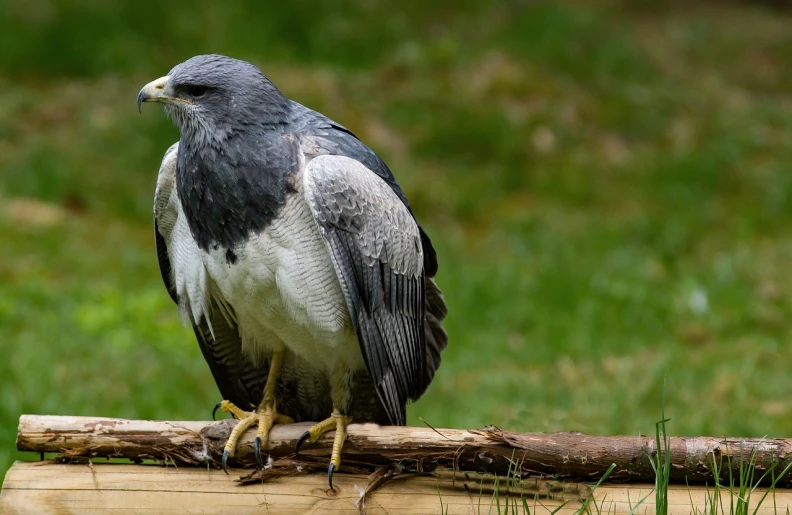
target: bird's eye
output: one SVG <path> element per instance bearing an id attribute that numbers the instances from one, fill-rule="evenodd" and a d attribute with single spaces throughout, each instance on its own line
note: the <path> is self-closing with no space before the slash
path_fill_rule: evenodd
<path id="1" fill-rule="evenodd" d="M 207 91 L 207 88 L 203 86 L 192 85 L 187 87 L 188 93 L 194 98 L 199 98 L 204 97 Z"/>

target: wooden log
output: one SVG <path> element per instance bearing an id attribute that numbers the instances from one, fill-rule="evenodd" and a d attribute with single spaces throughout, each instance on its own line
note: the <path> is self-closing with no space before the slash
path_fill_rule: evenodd
<path id="1" fill-rule="evenodd" d="M 578 433 L 514 433 L 493 428 L 486 430 L 436 429 L 425 427 L 387 427 L 370 424 L 351 424 L 342 459 L 342 471 L 370 471 L 380 466 L 397 463 L 408 470 L 430 471 L 439 466 L 455 470 L 504 474 L 518 470 L 521 478 L 533 474 L 547 474 L 566 479 L 596 480 L 615 464 L 610 480 L 653 482 L 655 475 L 651 462 L 657 454 L 655 438 L 643 436 L 591 436 Z M 164 460 L 181 465 L 216 464 L 234 421 L 205 422 L 199 421 L 146 421 L 102 418 L 23 415 L 20 419 L 17 447 L 20 451 L 54 452 L 66 457 L 96 457 Z M 739 474 L 740 466 L 752 463 L 758 477 L 768 472 L 765 483 L 773 476 L 777 477 L 792 461 L 792 439 L 755 439 L 696 437 L 675 437 L 670 439 L 671 481 L 685 483 L 713 481 L 713 463 L 720 471 L 721 478 Z M 294 456 L 295 442 L 309 425 L 304 424 L 276 425 L 270 435 L 270 455 L 284 466 L 326 465 L 334 433 L 326 434 L 317 444 L 304 448 L 297 461 Z M 236 457 L 236 465 L 250 466 L 254 464 L 252 443 L 254 431 L 248 431 L 241 440 Z M 778 485 L 788 484 L 791 476 L 787 473 Z"/>
<path id="2" fill-rule="evenodd" d="M 0 496 L 0 514 L 66 514 L 163 513 L 186 514 L 233 513 L 237 515 L 265 513 L 292 514 L 304 513 L 355 514 L 360 512 L 361 491 L 369 479 L 363 475 L 344 474 L 338 476 L 335 491 L 325 490 L 325 474 L 301 475 L 242 485 L 221 471 L 190 467 L 164 467 L 149 465 L 103 464 L 85 465 L 17 462 L 7 473 Z M 498 496 L 494 495 L 492 478 L 473 475 L 468 479 L 458 476 L 455 481 L 441 474 L 409 475 L 387 483 L 369 497 L 363 507 L 369 515 L 387 513 L 431 514 L 526 513 L 525 506 L 533 514 L 575 514 L 588 502 L 588 509 L 583 513 L 633 514 L 655 513 L 655 498 L 652 485 L 642 484 L 617 485 L 609 484 L 595 488 L 579 483 L 566 484 L 539 480 L 507 489 L 501 482 Z M 674 485 L 668 491 L 668 514 L 709 513 L 715 499 L 715 513 L 728 512 L 732 502 L 737 503 L 737 491 L 721 490 L 718 494 L 710 487 Z M 761 500 L 766 490 L 759 488 L 751 493 L 746 512 L 767 515 L 786 512 L 792 508 L 792 490 L 778 490 Z"/>

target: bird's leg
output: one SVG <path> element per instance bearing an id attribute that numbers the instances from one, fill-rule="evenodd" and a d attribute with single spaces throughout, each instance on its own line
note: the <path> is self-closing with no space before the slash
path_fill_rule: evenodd
<path id="1" fill-rule="evenodd" d="M 254 444 L 255 454 L 258 463 L 263 469 L 264 465 L 261 455 L 261 448 L 267 448 L 269 435 L 271 429 L 274 424 L 286 424 L 295 422 L 292 418 L 277 412 L 275 393 L 276 379 L 280 372 L 282 362 L 285 351 L 281 350 L 274 353 L 271 361 L 269 374 L 267 382 L 265 386 L 263 399 L 258 409 L 258 428 Z"/>
<path id="2" fill-rule="evenodd" d="M 328 480 L 331 490 L 333 473 L 340 468 L 341 456 L 342 448 L 347 436 L 347 426 L 351 421 L 351 417 L 343 415 L 335 408 L 330 417 L 314 425 L 307 431 L 301 435 L 296 444 L 296 451 L 298 455 L 301 447 L 305 442 L 314 443 L 323 435 L 327 432 L 335 429 L 336 431 L 334 438 L 330 462 L 328 469 Z"/>
<path id="3" fill-rule="evenodd" d="M 275 388 L 280 371 L 285 350 L 278 350 L 272 355 L 267 381 L 265 385 L 263 398 L 257 409 L 253 412 L 247 412 L 239 408 L 229 401 L 225 400 L 218 405 L 222 412 L 229 412 L 239 421 L 232 431 L 225 445 L 222 458 L 222 466 L 227 473 L 227 461 L 229 457 L 233 456 L 239 439 L 244 432 L 252 425 L 258 421 L 258 428 L 254 446 L 257 463 L 263 468 L 264 464 L 261 455 L 261 448 L 267 446 L 269 433 L 274 424 L 293 423 L 293 419 L 276 411 Z"/>
<path id="4" fill-rule="evenodd" d="M 334 437 L 330 463 L 328 467 L 328 481 L 330 489 L 334 488 L 332 484 L 333 475 L 340 467 L 342 449 L 347 436 L 347 427 L 351 422 L 351 416 L 343 415 L 339 406 L 348 406 L 350 393 L 350 375 L 345 366 L 339 365 L 333 378 L 331 395 L 334 408 L 330 417 L 316 424 L 300 436 L 296 444 L 296 452 L 299 456 L 300 447 L 306 442 L 315 443 L 323 434 L 335 428 L 336 432 Z"/>

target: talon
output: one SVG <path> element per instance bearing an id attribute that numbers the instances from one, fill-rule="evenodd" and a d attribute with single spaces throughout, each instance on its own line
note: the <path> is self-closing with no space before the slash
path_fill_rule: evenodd
<path id="1" fill-rule="evenodd" d="M 333 487 L 333 476 L 335 468 L 335 464 L 331 462 L 328 467 L 328 479 L 329 487 L 332 491 Z"/>
<path id="2" fill-rule="evenodd" d="M 310 433 L 309 431 L 305 431 L 298 439 L 296 443 L 295 450 L 296 457 L 297 456 L 299 456 L 300 449 L 303 444 L 310 438 Z"/>
<path id="3" fill-rule="evenodd" d="M 219 401 L 221 402 L 216 403 L 212 411 L 212 419 L 215 420 L 216 420 L 215 416 L 217 411 L 221 406 L 222 405 L 222 401 Z"/>
<path id="4" fill-rule="evenodd" d="M 254 443 L 255 454 L 258 465 L 263 469 L 264 463 L 261 454 L 261 447 L 267 448 L 269 433 L 273 425 L 279 423 L 290 423 L 294 421 L 288 416 L 279 414 L 276 409 L 277 400 L 275 395 L 276 379 L 279 373 L 284 351 L 277 351 L 272 357 L 268 379 L 265 385 L 263 398 L 258 408 L 251 412 L 244 411 L 229 400 L 224 400 L 217 404 L 213 411 L 213 419 L 217 409 L 226 412 L 230 412 L 238 422 L 233 428 L 226 442 L 222 457 L 222 467 L 228 475 L 228 456 L 233 456 L 239 440 L 249 427 L 258 421 L 258 429 Z"/>
<path id="5" fill-rule="evenodd" d="M 227 461 L 229 456 L 229 451 L 224 449 L 223 453 L 221 463 L 222 461 L 222 467 L 226 474 L 229 474 L 227 465 Z"/>
<path id="6" fill-rule="evenodd" d="M 256 460 L 260 468 L 264 468 L 263 460 L 261 454 L 261 445 L 262 441 L 261 437 L 257 436 L 254 441 L 254 448 Z"/>
<path id="7" fill-rule="evenodd" d="M 334 472 L 340 469 L 342 448 L 347 436 L 347 425 L 351 422 L 351 417 L 341 414 L 338 410 L 334 410 L 330 417 L 314 425 L 306 432 L 301 435 L 296 445 L 298 453 L 300 447 L 306 440 L 312 443 L 316 442 L 321 436 L 329 431 L 335 430 L 330 463 L 328 467 L 328 483 L 331 489 L 333 488 L 332 479 Z"/>

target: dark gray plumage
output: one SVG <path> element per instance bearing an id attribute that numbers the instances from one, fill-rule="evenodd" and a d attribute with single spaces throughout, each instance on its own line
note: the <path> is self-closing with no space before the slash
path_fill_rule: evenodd
<path id="1" fill-rule="evenodd" d="M 224 398 L 245 409 L 260 404 L 273 357 L 278 355 L 277 411 L 298 420 L 328 417 L 333 408 L 357 421 L 405 424 L 405 403 L 422 395 L 436 372 L 447 338 L 441 324 L 447 312 L 443 298 L 433 279 L 439 266 L 430 240 L 415 220 L 405 196 L 385 163 L 350 131 L 322 115 L 284 97 L 256 66 L 221 55 L 193 57 L 142 89 L 137 102 L 161 101 L 181 132 L 181 140 L 164 157 L 155 198 L 155 233 L 160 266 L 168 292 L 194 327 L 199 344 Z"/>

